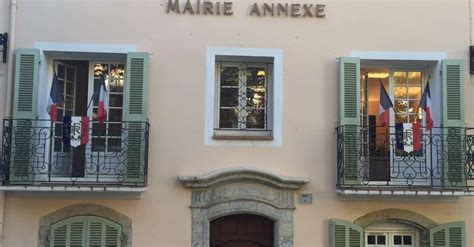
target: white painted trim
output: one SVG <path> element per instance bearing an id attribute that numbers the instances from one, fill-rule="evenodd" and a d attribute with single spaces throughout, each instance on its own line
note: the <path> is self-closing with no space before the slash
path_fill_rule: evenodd
<path id="1" fill-rule="evenodd" d="M 205 98 L 205 117 L 204 144 L 210 146 L 233 146 L 256 147 L 267 147 L 271 146 L 275 147 L 282 146 L 282 138 L 283 86 L 283 49 L 253 48 L 241 48 L 219 47 L 208 47 L 206 54 L 206 75 Z M 216 94 L 215 89 L 216 85 L 215 76 L 215 63 L 217 55 L 230 56 L 268 57 L 274 57 L 273 69 L 274 67 L 273 76 L 273 140 L 217 140 L 212 138 L 213 136 L 215 105 L 215 100 Z"/>
<path id="2" fill-rule="evenodd" d="M 441 191 L 419 190 L 395 190 L 385 191 L 381 190 L 345 189 L 338 189 L 336 192 L 342 196 L 383 196 L 381 197 L 388 196 L 397 196 L 430 197 L 451 197 L 470 196 L 474 196 L 474 191 Z"/>
<path id="3" fill-rule="evenodd" d="M 48 42 L 35 42 L 33 47 L 39 49 L 42 51 L 49 51 L 72 52 L 76 52 L 99 53 L 106 53 L 125 54 L 129 52 L 136 52 L 136 45 L 114 45 L 100 44 L 78 43 L 70 43 Z"/>
<path id="4" fill-rule="evenodd" d="M 28 186 L 0 186 L 0 191 L 13 191 L 20 192 L 18 191 L 31 192 L 35 191 L 44 192 L 120 192 L 143 193 L 148 189 L 145 187 L 123 187 L 107 186 L 99 187 L 93 186 L 61 186 L 56 185 L 46 186 L 32 186 L 26 185 Z"/>
<path id="5" fill-rule="evenodd" d="M 374 60 L 404 60 L 425 61 L 440 61 L 447 58 L 447 52 L 409 52 L 387 51 L 351 51 L 351 57 L 357 57 L 361 59 Z"/>

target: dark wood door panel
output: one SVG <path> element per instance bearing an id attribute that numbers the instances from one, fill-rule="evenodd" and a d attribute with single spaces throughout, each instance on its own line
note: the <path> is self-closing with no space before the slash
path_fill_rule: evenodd
<path id="1" fill-rule="evenodd" d="M 211 221 L 210 228 L 210 247 L 273 247 L 273 240 L 274 226 L 273 221 L 262 216 L 243 214 L 231 215 L 222 217 Z"/>

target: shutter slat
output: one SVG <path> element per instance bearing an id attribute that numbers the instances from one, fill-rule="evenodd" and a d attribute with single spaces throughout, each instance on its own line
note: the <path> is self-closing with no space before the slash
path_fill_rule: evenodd
<path id="1" fill-rule="evenodd" d="M 465 238 L 465 222 L 453 222 L 439 225 L 431 229 L 430 230 L 430 247 L 466 247 Z"/>
<path id="2" fill-rule="evenodd" d="M 330 219 L 330 247 L 363 247 L 364 242 L 363 235 L 363 229 L 359 226 L 347 221 L 334 219 Z"/>
<path id="3" fill-rule="evenodd" d="M 9 181 L 13 184 L 31 184 L 33 177 L 33 169 L 30 163 L 34 138 L 34 130 L 32 120 L 36 118 L 37 114 L 37 96 L 38 86 L 39 60 L 40 52 L 36 49 L 17 49 L 16 52 L 14 96 L 13 117 L 12 128 L 12 142 L 10 166 L 10 176 Z"/>
<path id="4" fill-rule="evenodd" d="M 347 185 L 360 184 L 359 170 L 361 169 L 362 165 L 358 158 L 358 150 L 360 146 L 358 142 L 359 138 L 360 130 L 358 126 L 360 121 L 360 58 L 342 57 L 339 61 L 339 68 L 340 72 L 339 81 L 339 124 L 343 133 L 343 170 L 341 180 L 343 185 Z"/>
<path id="5" fill-rule="evenodd" d="M 465 161 L 464 146 L 464 118 L 464 61 L 460 60 L 443 60 L 442 68 L 443 99 L 443 128 L 443 133 L 446 138 L 444 147 L 447 155 L 443 165 L 444 165 L 444 185 L 446 189 L 458 189 L 464 187 L 466 184 L 465 167 L 464 159 Z"/>
<path id="6" fill-rule="evenodd" d="M 63 220 L 53 224 L 51 227 L 50 242 L 49 246 L 52 247 L 121 247 L 121 226 L 118 224 L 105 218 L 94 216 L 75 216 Z"/>
<path id="7" fill-rule="evenodd" d="M 125 90 L 126 100 L 124 105 L 126 109 L 124 116 L 124 120 L 126 121 L 127 135 L 125 140 L 126 154 L 127 155 L 125 181 L 127 183 L 141 183 L 145 182 L 145 160 L 146 150 L 145 139 L 146 135 L 147 108 L 148 82 L 148 53 L 129 53 L 127 56 L 126 81 Z"/>

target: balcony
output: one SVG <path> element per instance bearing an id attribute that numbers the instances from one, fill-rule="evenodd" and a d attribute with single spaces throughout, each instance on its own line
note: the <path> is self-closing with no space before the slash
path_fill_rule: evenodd
<path id="1" fill-rule="evenodd" d="M 1 186 L 0 190 L 39 190 L 43 191 L 48 188 L 52 190 L 62 189 L 69 192 L 71 188 L 89 191 L 121 191 L 126 190 L 139 191 L 147 186 L 147 175 L 149 124 L 145 122 L 106 122 L 102 124 L 93 122 L 81 132 L 83 137 L 87 135 L 83 144 L 73 148 L 69 139 L 70 135 L 63 135 L 65 124 L 47 120 L 17 119 L 4 119 L 3 123 L 2 148 L 2 165 L 0 171 Z M 76 126 L 65 125 L 73 132 Z"/>
<path id="2" fill-rule="evenodd" d="M 337 127 L 337 185 L 338 193 L 346 195 L 426 195 L 430 196 L 443 195 L 455 196 L 468 195 L 474 195 L 474 189 L 473 185 L 474 175 L 473 159 L 474 153 L 474 128 L 446 127 L 433 127 L 430 132 L 423 128 L 417 130 L 392 126 L 388 127 L 364 127 L 352 125 L 345 125 Z"/>

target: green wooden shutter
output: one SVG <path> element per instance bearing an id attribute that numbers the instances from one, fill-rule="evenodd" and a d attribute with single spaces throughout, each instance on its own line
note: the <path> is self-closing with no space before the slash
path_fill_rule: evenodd
<path id="1" fill-rule="evenodd" d="M 144 183 L 146 167 L 146 145 L 145 138 L 147 126 L 148 79 L 148 62 L 149 58 L 147 53 L 137 53 L 134 52 L 127 55 L 126 80 L 125 90 L 124 119 L 127 132 L 125 139 L 127 160 L 126 164 L 125 179 L 125 183 Z"/>
<path id="2" fill-rule="evenodd" d="M 430 247 L 466 247 L 465 238 L 465 222 L 451 222 L 453 223 L 442 224 L 430 229 Z"/>
<path id="3" fill-rule="evenodd" d="M 76 216 L 57 222 L 51 226 L 50 243 L 50 247 L 121 247 L 121 226 L 118 224 L 105 218 L 93 216 Z"/>
<path id="4" fill-rule="evenodd" d="M 13 121 L 11 125 L 12 129 L 12 142 L 10 168 L 10 182 L 14 184 L 30 184 L 33 178 L 33 171 L 30 161 L 32 145 L 32 137 L 34 134 L 33 127 L 33 121 L 37 116 L 37 96 L 38 88 L 39 60 L 40 52 L 36 49 L 16 49 L 16 61 L 14 87 Z"/>
<path id="5" fill-rule="evenodd" d="M 121 226 L 118 224 L 104 218 L 91 216 L 88 219 L 88 240 L 87 242 L 89 247 L 121 247 Z"/>
<path id="6" fill-rule="evenodd" d="M 359 226 L 347 221 L 334 219 L 330 219 L 330 247 L 364 247 L 364 242 L 363 229 Z"/>
<path id="7" fill-rule="evenodd" d="M 340 181 L 341 181 L 342 185 L 360 184 L 360 170 L 362 166 L 358 156 L 360 148 L 359 138 L 360 132 L 360 58 L 344 57 L 339 58 L 339 124 L 340 128 L 339 131 L 343 131 L 343 155 L 343 176 Z"/>
<path id="8" fill-rule="evenodd" d="M 56 223 L 51 226 L 50 243 L 50 247 L 82 247 L 86 246 L 87 224 L 87 216 L 79 216 L 66 219 Z"/>
<path id="9" fill-rule="evenodd" d="M 443 122 L 445 141 L 445 152 L 447 155 L 444 165 L 444 172 L 445 176 L 444 184 L 446 188 L 453 189 L 466 186 L 465 165 L 464 118 L 464 60 L 443 60 L 442 67 L 443 99 Z"/>

